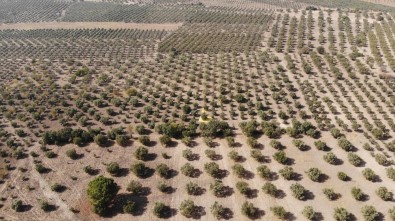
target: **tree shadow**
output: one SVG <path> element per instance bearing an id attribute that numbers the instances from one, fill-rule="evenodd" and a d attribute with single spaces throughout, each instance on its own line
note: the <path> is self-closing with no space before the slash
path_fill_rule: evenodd
<path id="1" fill-rule="evenodd" d="M 157 158 L 157 154 L 155 153 L 148 153 L 146 156 L 144 161 L 153 161 Z"/>
<path id="2" fill-rule="evenodd" d="M 176 215 L 177 215 L 177 210 L 166 205 L 163 210 L 159 218 L 168 219 Z"/>
<path id="3" fill-rule="evenodd" d="M 112 176 L 119 177 L 124 177 L 128 175 L 129 174 L 129 170 L 126 168 L 120 168 L 117 173 Z"/>
<path id="4" fill-rule="evenodd" d="M 258 191 L 259 190 L 255 189 L 248 188 L 247 192 L 246 193 L 246 197 L 250 199 L 255 198 L 258 196 Z"/>
<path id="5" fill-rule="evenodd" d="M 232 219 L 233 217 L 233 211 L 229 208 L 224 208 L 222 215 L 221 213 L 221 218 L 225 219 L 226 220 Z"/>
<path id="6" fill-rule="evenodd" d="M 229 174 L 230 173 L 226 170 L 224 170 L 220 169 L 215 175 L 215 178 L 220 179 L 222 179 L 228 176 Z"/>
<path id="7" fill-rule="evenodd" d="M 201 219 L 202 216 L 206 215 L 206 213 L 204 207 L 200 206 L 195 206 L 192 214 L 191 218 L 196 219 Z"/>
<path id="8" fill-rule="evenodd" d="M 312 220 L 316 221 L 320 221 L 324 220 L 324 218 L 321 212 L 316 212 L 313 219 Z"/>
<path id="9" fill-rule="evenodd" d="M 123 206 L 126 202 L 131 201 L 136 203 L 137 207 L 133 212 L 132 214 L 136 216 L 139 216 L 143 214 L 146 210 L 146 208 L 149 202 L 146 196 L 137 196 L 127 193 L 123 193 L 117 195 L 114 201 L 114 205 L 113 206 L 106 215 L 106 217 L 113 217 L 117 215 L 119 213 L 123 213 Z"/>
<path id="10" fill-rule="evenodd" d="M 255 176 L 255 174 L 250 171 L 246 170 L 245 171 L 241 176 L 243 178 L 247 180 L 253 179 Z"/>
<path id="11" fill-rule="evenodd" d="M 311 200 L 313 200 L 315 197 L 314 193 L 308 190 L 305 190 L 304 194 L 305 198 L 304 201 Z"/>
<path id="12" fill-rule="evenodd" d="M 26 205 L 22 205 L 21 210 L 19 211 L 24 212 L 25 212 L 29 211 L 34 207 L 28 204 Z"/>
<path id="13" fill-rule="evenodd" d="M 299 173 L 295 172 L 294 172 L 291 179 L 295 181 L 301 181 L 303 179 L 303 175 Z"/>
<path id="14" fill-rule="evenodd" d="M 196 167 L 192 172 L 190 176 L 190 177 L 194 178 L 198 178 L 202 173 L 203 172 L 198 169 Z"/>
<path id="15" fill-rule="evenodd" d="M 279 199 L 283 199 L 284 198 L 287 196 L 285 192 L 283 190 L 279 189 L 278 188 L 275 194 L 275 198 Z"/>
<path id="16" fill-rule="evenodd" d="M 289 212 L 288 211 L 285 215 L 285 220 L 290 221 L 296 220 L 296 218 L 293 213 Z"/>
<path id="17" fill-rule="evenodd" d="M 319 183 L 323 183 L 329 179 L 329 176 L 325 174 L 321 174 L 319 177 L 318 181 Z"/>

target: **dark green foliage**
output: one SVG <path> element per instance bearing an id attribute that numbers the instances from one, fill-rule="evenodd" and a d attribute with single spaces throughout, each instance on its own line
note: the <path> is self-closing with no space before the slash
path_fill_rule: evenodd
<path id="1" fill-rule="evenodd" d="M 130 181 L 128 185 L 126 190 L 129 192 L 130 192 L 135 195 L 141 195 L 143 192 L 143 187 L 141 183 L 137 181 L 131 180 L 133 181 Z"/>
<path id="2" fill-rule="evenodd" d="M 297 199 L 300 200 L 304 200 L 306 196 L 305 195 L 306 191 L 304 187 L 300 184 L 299 183 L 295 183 L 293 184 L 292 184 L 290 188 L 293 196 Z"/>
<path id="3" fill-rule="evenodd" d="M 196 207 L 193 201 L 191 200 L 184 200 L 181 204 L 179 208 L 181 214 L 186 217 L 188 218 L 192 217 L 192 216 L 194 213 L 196 209 Z"/>
<path id="4" fill-rule="evenodd" d="M 241 209 L 242 214 L 248 217 L 249 218 L 253 218 L 257 215 L 258 211 L 258 209 L 254 207 L 254 205 L 250 202 L 247 201 L 243 203 Z"/>
<path id="5" fill-rule="evenodd" d="M 58 183 L 54 183 L 51 187 L 51 190 L 57 192 L 61 192 L 65 190 L 67 188 L 63 185 Z"/>
<path id="6" fill-rule="evenodd" d="M 165 164 L 160 164 L 156 167 L 156 171 L 160 177 L 165 178 L 169 178 L 171 174 L 171 169 Z"/>
<path id="7" fill-rule="evenodd" d="M 170 145 L 172 141 L 170 137 L 171 136 L 165 135 L 164 135 L 160 137 L 159 140 L 161 144 L 161 145 L 165 146 L 169 146 Z"/>
<path id="8" fill-rule="evenodd" d="M 339 148 L 340 146 L 343 150 L 347 151 L 351 151 L 353 149 L 353 145 L 345 138 L 343 137 L 339 139 L 338 142 Z"/>
<path id="9" fill-rule="evenodd" d="M 262 188 L 262 191 L 265 193 L 270 195 L 271 196 L 276 197 L 277 195 L 278 190 L 276 186 L 273 184 L 269 182 L 268 182 L 264 184 Z"/>
<path id="10" fill-rule="evenodd" d="M 231 134 L 231 132 L 229 124 L 227 122 L 215 120 L 211 120 L 211 121 L 205 124 L 200 124 L 200 128 L 202 136 L 207 137 L 211 137 L 226 136 Z"/>
<path id="11" fill-rule="evenodd" d="M 328 188 L 324 188 L 323 191 L 323 192 L 325 195 L 329 200 L 333 200 L 337 198 L 338 195 L 335 193 L 333 189 Z"/>
<path id="12" fill-rule="evenodd" d="M 347 174 L 343 172 L 338 172 L 337 176 L 338 176 L 339 179 L 343 181 L 347 181 L 349 178 Z"/>
<path id="13" fill-rule="evenodd" d="M 282 220 L 286 218 L 287 213 L 283 207 L 281 206 L 274 206 L 276 207 L 271 207 L 270 209 L 276 217 Z"/>
<path id="14" fill-rule="evenodd" d="M 23 208 L 23 202 L 20 200 L 16 200 L 12 203 L 11 207 L 14 211 L 19 212 L 21 212 Z"/>
<path id="15" fill-rule="evenodd" d="M 131 165 L 130 169 L 134 175 L 135 174 L 137 177 L 144 178 L 148 175 L 149 169 L 150 168 L 146 167 L 144 163 L 140 162 L 136 163 L 132 165 Z"/>
<path id="16" fill-rule="evenodd" d="M 278 162 L 282 164 L 286 164 L 288 160 L 288 159 L 284 151 L 279 151 L 273 154 L 273 158 Z"/>
<path id="17" fill-rule="evenodd" d="M 161 202 L 155 202 L 154 208 L 153 209 L 153 213 L 156 217 L 161 218 L 165 217 L 169 211 L 170 209 L 170 207 Z"/>
<path id="18" fill-rule="evenodd" d="M 294 172 L 292 167 L 287 166 L 285 167 L 284 168 L 279 170 L 280 175 L 284 178 L 284 179 L 289 180 L 293 179 L 294 175 Z"/>
<path id="19" fill-rule="evenodd" d="M 361 189 L 356 187 L 354 187 L 351 189 L 351 193 L 354 198 L 359 201 L 363 199 L 365 195 Z"/>
<path id="20" fill-rule="evenodd" d="M 107 137 L 101 134 L 99 134 L 94 137 L 94 141 L 98 146 L 102 147 L 106 145 L 108 140 L 107 141 Z"/>
<path id="21" fill-rule="evenodd" d="M 142 146 L 141 146 L 139 147 L 138 147 L 134 153 L 134 155 L 136 158 L 136 159 L 145 161 L 147 159 L 148 155 L 148 149 Z"/>
<path id="22" fill-rule="evenodd" d="M 78 158 L 78 155 L 75 149 L 73 148 L 74 149 L 70 149 L 66 151 L 66 154 L 69 158 L 74 160 Z"/>
<path id="23" fill-rule="evenodd" d="M 110 172 L 110 174 L 115 176 L 119 174 L 120 170 L 119 164 L 116 162 L 112 162 L 110 163 L 106 166 L 106 169 L 109 174 Z"/>
<path id="24" fill-rule="evenodd" d="M 306 172 L 306 173 L 311 180 L 315 182 L 318 182 L 320 179 L 322 175 L 322 172 L 317 168 L 311 168 L 307 171 Z"/>
<path id="25" fill-rule="evenodd" d="M 376 193 L 382 200 L 387 201 L 391 201 L 393 198 L 393 193 L 389 191 L 386 187 L 379 187 L 376 191 Z"/>
<path id="26" fill-rule="evenodd" d="M 361 208 L 361 212 L 365 220 L 366 221 L 373 221 L 377 219 L 380 215 L 379 212 L 372 206 L 366 205 Z"/>
<path id="27" fill-rule="evenodd" d="M 337 207 L 336 209 L 335 207 L 333 218 L 337 221 L 349 221 L 351 217 L 351 215 L 346 209 Z"/>
<path id="28" fill-rule="evenodd" d="M 213 215 L 216 219 L 221 219 L 225 214 L 224 215 L 225 211 L 225 208 L 216 201 L 210 208 L 210 210 Z"/>
<path id="29" fill-rule="evenodd" d="M 42 136 L 42 140 L 44 144 L 55 144 L 57 145 L 61 144 L 65 144 L 73 142 L 78 138 L 78 142 L 75 144 L 82 145 L 91 142 L 92 142 L 94 137 L 98 134 L 98 130 L 91 130 L 87 131 L 80 129 L 74 129 L 67 127 L 57 131 L 46 131 Z"/>
<path id="30" fill-rule="evenodd" d="M 106 211 L 109 205 L 113 200 L 118 192 L 120 188 L 119 187 L 114 181 L 113 179 L 104 177 L 105 176 L 98 176 L 93 180 L 89 182 L 87 192 L 90 202 L 93 207 L 93 211 L 99 215 L 103 215 Z"/>
<path id="31" fill-rule="evenodd" d="M 218 176 L 220 171 L 219 166 L 218 164 L 214 162 L 209 162 L 211 163 L 206 163 L 204 166 L 205 171 L 210 175 L 215 178 L 216 177 Z"/>

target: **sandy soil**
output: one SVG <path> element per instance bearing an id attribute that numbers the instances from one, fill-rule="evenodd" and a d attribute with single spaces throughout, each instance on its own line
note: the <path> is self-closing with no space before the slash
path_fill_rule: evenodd
<path id="1" fill-rule="evenodd" d="M 116 29 L 133 29 L 156 30 L 162 30 L 173 31 L 180 27 L 183 23 L 170 23 L 158 24 L 136 23 L 109 22 L 45 22 L 43 23 L 28 23 L 6 24 L 0 24 L 0 30 L 11 29 L 27 30 L 36 29 L 82 29 L 87 28 L 91 29 L 95 28 Z"/>

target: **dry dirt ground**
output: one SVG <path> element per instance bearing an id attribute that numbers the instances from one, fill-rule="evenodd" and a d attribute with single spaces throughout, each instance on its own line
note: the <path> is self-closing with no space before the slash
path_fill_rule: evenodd
<path id="1" fill-rule="evenodd" d="M 224 139 L 216 139 L 217 146 L 213 148 L 219 156 L 216 161 L 221 168 L 229 172 L 223 180 L 224 184 L 233 188 L 234 193 L 230 196 L 223 198 L 214 197 L 208 187 L 215 180 L 203 171 L 203 165 L 211 160 L 203 153 L 208 148 L 200 137 L 196 141 L 197 145 L 190 150 L 199 155 L 199 159 L 190 163 L 202 172 L 198 178 L 188 178 L 180 173 L 181 166 L 188 162 L 182 155 L 182 151 L 189 148 L 179 141 L 171 147 L 166 148 L 161 146 L 157 134 L 153 133 L 149 137 L 156 143 L 147 149 L 155 155 L 155 160 L 147 161 L 146 165 L 153 168 L 161 162 L 178 171 L 177 176 L 165 181 L 173 187 L 175 193 L 169 194 L 160 193 L 155 186 L 164 179 L 155 174 L 148 178 L 139 180 L 144 186 L 149 188 L 151 193 L 146 196 L 132 197 L 125 190 L 129 181 L 137 178 L 127 170 L 136 160 L 132 153 L 139 145 L 134 133 L 133 143 L 126 148 L 115 145 L 108 148 L 101 148 L 94 144 L 80 148 L 74 145 L 56 146 L 48 147 L 58 154 L 57 158 L 49 159 L 42 155 L 37 158 L 47 167 L 52 169 L 51 173 L 40 175 L 34 169 L 32 158 L 18 162 L 17 168 L 23 167 L 28 169 L 23 173 L 18 170 L 13 171 L 10 178 L 0 191 L 2 197 L 9 199 L 18 198 L 34 206 L 24 213 L 17 213 L 10 209 L 10 199 L 0 211 L 0 216 L 8 220 L 87 220 L 159 220 L 151 214 L 154 203 L 159 201 L 170 205 L 174 212 L 170 220 L 188 220 L 178 212 L 178 208 L 182 201 L 189 198 L 194 200 L 195 204 L 203 207 L 203 215 L 200 220 L 215 220 L 209 208 L 216 200 L 233 212 L 231 220 L 247 220 L 240 212 L 241 204 L 247 200 L 254 203 L 262 212 L 261 220 L 276 220 L 269 207 L 282 206 L 291 213 L 287 220 L 304 220 L 301 212 L 305 206 L 313 206 L 320 216 L 317 220 L 333 220 L 333 208 L 344 207 L 355 216 L 356 220 L 363 220 L 360 210 L 363 205 L 372 205 L 388 218 L 387 211 L 394 206 L 393 201 L 385 202 L 374 193 L 379 186 L 386 186 L 390 191 L 395 192 L 394 182 L 386 176 L 385 168 L 377 163 L 370 152 L 363 149 L 362 144 L 369 142 L 362 133 L 343 131 L 350 142 L 357 148 L 356 153 L 367 163 L 362 167 L 352 166 L 347 159 L 347 153 L 337 146 L 337 142 L 328 131 L 322 131 L 321 138 L 341 161 L 338 165 L 331 165 L 322 160 L 326 152 L 317 150 L 314 146 L 314 139 L 305 136 L 303 140 L 310 148 L 303 152 L 292 145 L 292 139 L 287 134 L 278 139 L 284 146 L 287 155 L 291 160 L 291 165 L 299 178 L 295 181 L 286 181 L 280 177 L 275 177 L 272 182 L 284 193 L 278 198 L 273 198 L 263 193 L 261 188 L 265 182 L 256 172 L 256 168 L 261 165 L 250 156 L 250 148 L 246 142 L 246 137 L 237 129 L 235 139 L 238 144 L 234 149 L 245 159 L 241 162 L 246 169 L 254 174 L 245 180 L 257 194 L 249 198 L 242 195 L 235 189 L 235 183 L 242 180 L 232 173 L 232 167 L 235 163 L 227 155 L 233 149 L 228 147 Z M 117 200 L 131 198 L 139 203 L 142 214 L 135 216 L 119 213 L 115 216 L 102 218 L 91 212 L 87 201 L 86 186 L 93 177 L 86 174 L 82 169 L 88 165 L 98 169 L 100 174 L 110 177 L 106 170 L 106 164 L 114 161 L 118 162 L 125 172 L 113 179 L 122 187 Z M 276 150 L 270 147 L 268 137 L 261 136 L 257 138 L 264 156 L 268 159 L 265 163 L 272 171 L 277 172 L 285 166 L 271 159 Z M 323 84 L 324 75 L 314 68 L 315 75 L 294 75 L 288 72 L 286 73 L 291 82 L 307 80 L 312 83 L 319 97 L 331 96 L 322 92 L 316 82 Z M 291 196 L 290 186 L 297 181 L 309 191 L 308 200 L 300 201 Z M 317 167 L 327 176 L 323 182 L 313 182 L 304 174 L 310 167 Z M 205 189 L 204 194 L 200 196 L 188 196 L 185 190 L 185 184 L 190 181 L 195 182 Z M 44 214 L 37 205 L 38 200 L 44 198 L 58 207 L 56 211 Z M 359 186 L 370 198 L 366 201 L 355 201 L 351 195 L 351 189 Z M 361 171 L 365 168 L 372 168 L 381 179 L 376 182 L 369 182 L 363 177 Z M 325 188 L 333 188 L 340 198 L 330 202 L 321 191 Z M 61 183 L 68 187 L 63 193 L 53 193 L 48 188 L 55 182 Z M 66 151 L 74 147 L 83 157 L 77 160 L 71 160 L 65 156 Z M 351 180 L 347 182 L 340 181 L 336 176 L 341 170 L 350 176 Z M 267 78 L 262 79 L 266 83 L 278 65 L 273 63 L 268 65 Z M 366 96 L 357 88 L 347 90 L 347 95 L 356 100 L 353 91 L 358 91 L 367 100 Z M 333 28 L 338 31 L 337 21 L 338 13 L 332 12 Z M 281 59 L 280 64 L 285 67 L 284 54 L 272 52 Z M 297 94 L 303 106 L 307 106 L 302 93 L 298 90 Z M 271 101 L 274 110 L 285 109 L 281 105 Z M 371 117 L 358 102 L 358 106 L 367 118 L 372 121 Z M 345 96 L 341 98 L 349 110 L 353 111 Z M 300 58 L 295 53 L 296 65 L 301 69 Z M 378 113 L 377 107 L 372 103 L 368 103 L 369 108 Z M 317 40 L 320 33 L 316 27 L 312 33 Z M 376 66 L 372 78 L 378 80 L 378 70 Z M 241 120 L 228 121 L 237 128 Z M 38 143 L 29 149 L 40 152 Z M 166 160 L 161 156 L 163 152 L 172 157 Z M 349 14 L 350 20 L 354 23 L 355 15 Z M 35 25 L 21 26 L 19 28 L 31 28 Z M 87 22 L 80 27 L 92 27 Z M 69 25 L 64 24 L 63 28 L 76 28 Z M 334 103 L 337 109 L 341 111 L 340 104 Z M 347 121 L 343 113 L 338 117 Z M 289 14 L 298 18 L 300 13 Z M 319 12 L 314 12 L 315 22 Z M 314 46 L 319 46 L 316 41 L 311 41 Z M 248 67 L 248 73 L 256 70 Z M 330 119 L 334 120 L 334 115 L 329 114 Z M 328 44 L 323 45 L 328 52 Z M 348 43 L 346 51 L 351 51 Z M 78 212 L 70 213 L 71 208 Z M 179 27 L 173 24 L 169 28 Z M 311 59 L 306 56 L 307 60 L 312 63 Z M 121 122 L 119 115 L 116 121 Z M 26 186 L 35 187 L 29 190 Z M 368 82 L 375 83 L 370 78 Z M 385 106 L 384 111 L 390 111 Z M 286 121 L 283 126 L 289 126 Z M 390 158 L 394 159 L 392 152 Z M 340 90 L 335 86 L 336 91 Z M 325 13 L 325 18 L 329 15 Z"/>
<path id="2" fill-rule="evenodd" d="M 132 29 L 155 30 L 160 30 L 173 31 L 180 27 L 183 23 L 171 23 L 155 24 L 133 23 L 109 22 L 44 22 L 42 23 L 26 23 L 4 24 L 0 24 L 0 30 L 11 29 L 25 30 L 40 29 L 92 29 L 96 28 L 113 29 Z"/>
<path id="3" fill-rule="evenodd" d="M 386 5 L 390 6 L 395 7 L 395 1 L 393 0 L 362 0 L 364 1 L 373 3 L 378 4 Z"/>

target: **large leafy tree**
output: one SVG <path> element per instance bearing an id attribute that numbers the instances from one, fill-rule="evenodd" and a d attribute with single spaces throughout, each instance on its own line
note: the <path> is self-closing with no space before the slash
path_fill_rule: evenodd
<path id="1" fill-rule="evenodd" d="M 106 210 L 117 194 L 120 188 L 119 187 L 114 181 L 113 179 L 104 177 L 105 176 L 98 176 L 93 180 L 89 182 L 87 192 L 90 202 L 93 207 L 92 208 L 94 212 L 100 215 L 103 215 L 106 211 Z"/>

